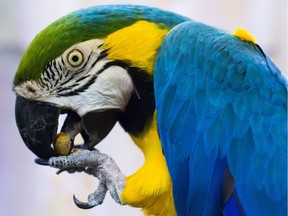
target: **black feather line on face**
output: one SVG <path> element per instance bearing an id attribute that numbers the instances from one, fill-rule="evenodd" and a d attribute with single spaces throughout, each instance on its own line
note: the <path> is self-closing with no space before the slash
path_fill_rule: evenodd
<path id="1" fill-rule="evenodd" d="M 44 72 L 44 76 L 45 74 L 49 80 L 51 79 L 50 72 L 49 73 L 50 69 L 51 71 L 50 64 L 48 64 Z"/>
<path id="2" fill-rule="evenodd" d="M 90 69 L 92 69 L 96 64 L 98 62 L 103 59 L 107 57 L 108 54 L 107 53 L 108 50 L 103 50 L 99 55 L 96 60 L 92 63 Z"/>
<path id="3" fill-rule="evenodd" d="M 52 80 L 55 80 L 55 75 L 54 71 L 58 70 L 57 69 L 56 65 L 56 61 L 53 61 L 50 66 L 50 69 Z"/>
<path id="4" fill-rule="evenodd" d="M 89 61 L 92 54 L 92 53 L 91 51 L 86 61 L 83 65 L 79 70 L 83 70 L 81 71 L 85 70 L 86 67 Z"/>
<path id="5" fill-rule="evenodd" d="M 61 62 L 63 66 L 65 66 L 65 62 L 63 56 L 61 58 Z"/>
<path id="6" fill-rule="evenodd" d="M 77 83 L 89 77 L 89 75 L 85 75 L 87 76 L 83 76 L 77 79 L 76 82 Z"/>
<path id="7" fill-rule="evenodd" d="M 82 92 L 83 92 L 87 89 L 88 89 L 90 85 L 92 85 L 95 81 L 97 77 L 98 76 L 91 76 L 87 83 L 78 88 L 75 87 L 80 86 L 80 82 L 84 80 L 85 79 L 89 78 L 89 75 L 88 75 L 78 78 L 75 83 L 66 87 L 62 87 L 57 90 L 57 95 L 58 97 L 63 96 L 71 96 L 78 95 Z M 71 80 L 75 77 L 73 76 L 68 80 Z M 73 90 L 70 90 L 74 88 L 77 88 Z"/>

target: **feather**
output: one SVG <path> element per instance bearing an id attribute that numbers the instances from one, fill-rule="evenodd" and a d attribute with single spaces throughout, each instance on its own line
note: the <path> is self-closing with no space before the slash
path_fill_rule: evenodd
<path id="1" fill-rule="evenodd" d="M 174 27 L 166 36 L 159 50 L 155 64 L 154 77 L 155 96 L 160 138 L 173 184 L 174 202 L 179 215 L 245 215 L 283 215 L 287 210 L 287 187 L 285 183 L 287 179 L 287 86 L 287 80 L 275 65 L 258 45 L 240 39 L 225 32 L 198 22 L 190 21 Z M 225 205 L 219 201 L 222 197 L 222 189 L 225 185 L 224 176 L 227 169 L 231 173 L 235 186 L 234 190 Z"/>

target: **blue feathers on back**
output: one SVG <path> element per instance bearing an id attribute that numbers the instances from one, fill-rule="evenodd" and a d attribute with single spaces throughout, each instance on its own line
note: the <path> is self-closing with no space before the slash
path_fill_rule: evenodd
<path id="1" fill-rule="evenodd" d="M 244 41 L 223 31 L 192 21 L 188 21 L 177 26 L 167 35 L 158 53 L 155 65 L 154 80 L 158 126 L 164 152 L 173 183 L 173 190 L 176 208 L 179 215 L 229 215 L 233 214 L 258 215 L 286 215 L 287 203 L 287 80 L 258 45 Z M 228 173 L 232 175 L 232 182 L 226 182 L 225 177 Z M 230 191 L 227 196 L 223 198 L 223 190 Z"/>

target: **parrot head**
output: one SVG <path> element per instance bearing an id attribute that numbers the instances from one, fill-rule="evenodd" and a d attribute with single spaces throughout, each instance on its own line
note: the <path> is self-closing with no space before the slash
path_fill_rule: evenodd
<path id="1" fill-rule="evenodd" d="M 153 65 L 157 51 L 169 29 L 179 23 L 187 20 L 187 18 L 157 9 L 140 6 L 116 5 L 118 6 L 101 6 L 84 9 L 71 13 L 56 21 L 40 32 L 30 44 L 21 61 L 14 79 L 14 89 L 16 93 L 15 113 L 17 126 L 24 142 L 29 149 L 41 159 L 46 160 L 58 154 L 53 147 L 56 138 L 59 118 L 60 114 L 66 113 L 67 117 L 61 130 L 69 135 L 72 143 L 77 134 L 82 134 L 84 141 L 82 148 L 91 149 L 104 138 L 105 138 L 118 120 L 127 132 L 134 134 L 140 133 L 153 115 L 155 107 L 153 87 Z"/>

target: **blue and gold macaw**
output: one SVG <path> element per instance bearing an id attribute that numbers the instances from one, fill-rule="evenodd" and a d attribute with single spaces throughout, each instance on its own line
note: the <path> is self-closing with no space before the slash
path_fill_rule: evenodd
<path id="1" fill-rule="evenodd" d="M 39 157 L 35 161 L 40 164 L 46 164 L 69 172 L 82 171 L 95 176 L 100 180 L 98 189 L 88 197 L 88 203 L 83 203 L 74 197 L 75 203 L 82 208 L 90 208 L 102 203 L 107 190 L 118 203 L 143 208 L 145 215 L 278 215 L 287 215 L 287 80 L 250 34 L 243 29 L 239 29 L 232 34 L 170 12 L 142 6 L 116 5 L 93 7 L 77 11 L 57 20 L 37 35 L 23 56 L 14 80 L 14 89 L 16 93 L 16 120 L 19 131 L 27 147 Z M 141 168 L 130 176 L 125 177 L 111 157 L 99 151 L 93 147 L 106 137 L 117 121 L 142 151 L 145 157 L 145 162 Z M 68 114 L 60 132 L 57 134 L 58 118 L 63 113 Z M 74 145 L 74 137 L 80 133 L 85 143 L 79 146 Z"/>

